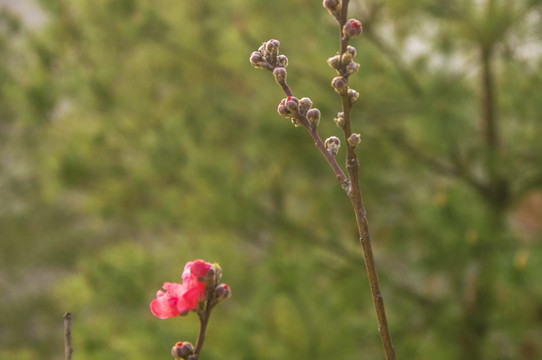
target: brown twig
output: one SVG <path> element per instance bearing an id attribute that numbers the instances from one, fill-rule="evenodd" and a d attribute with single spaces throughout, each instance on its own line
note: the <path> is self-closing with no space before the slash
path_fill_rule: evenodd
<path id="1" fill-rule="evenodd" d="M 343 129 L 345 141 L 347 146 L 346 165 L 350 180 L 351 189 L 349 195 L 355 214 L 358 229 L 360 237 L 360 242 L 363 249 L 365 263 L 374 305 L 376 312 L 379 332 L 387 360 L 394 360 L 396 356 L 390 333 L 385 311 L 384 300 L 380 288 L 378 276 L 372 248 L 366 212 L 363 202 L 359 179 L 359 162 L 355 150 L 356 146 L 349 143 L 348 140 L 352 133 L 351 126 L 351 116 L 352 104 L 348 95 L 345 93 L 341 95 L 342 108 L 344 116 L 344 124 Z M 342 7 L 342 12 L 339 19 L 340 41 L 340 53 L 341 57 L 347 51 L 348 39 L 343 33 L 343 26 L 346 25 L 349 0 L 343 0 Z"/>
<path id="2" fill-rule="evenodd" d="M 64 324 L 65 346 L 65 354 L 66 360 L 71 360 L 72 356 L 73 350 L 71 346 L 71 319 L 72 315 L 69 311 L 64 314 Z"/>

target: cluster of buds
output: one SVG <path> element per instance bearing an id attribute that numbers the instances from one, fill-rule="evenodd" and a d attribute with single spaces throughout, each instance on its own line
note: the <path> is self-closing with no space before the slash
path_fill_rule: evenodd
<path id="1" fill-rule="evenodd" d="M 348 45 L 345 52 L 341 55 L 335 55 L 327 60 L 329 66 L 337 71 L 339 75 L 332 79 L 331 85 L 336 92 L 341 95 L 347 95 L 347 96 L 351 105 L 359 98 L 359 93 L 348 86 L 348 77 L 358 71 L 360 65 L 352 60 L 356 55 L 356 49 L 352 46 Z M 335 119 L 338 126 L 343 127 L 343 125 Z"/>
<path id="2" fill-rule="evenodd" d="M 281 68 L 286 68 L 288 64 L 288 60 L 286 56 L 282 55 L 279 55 L 279 51 L 280 41 L 273 39 L 271 39 L 260 46 L 258 50 L 251 53 L 250 58 L 251 63 L 255 68 L 259 68 L 264 69 L 273 70 L 278 67 Z"/>
<path id="3" fill-rule="evenodd" d="M 327 62 L 329 66 L 337 71 L 341 75 L 347 77 L 357 72 L 359 68 L 359 64 L 353 61 L 353 59 L 356 55 L 356 49 L 352 46 L 348 45 L 346 51 L 341 55 L 338 54 L 332 57 L 328 58 Z"/>
<path id="4" fill-rule="evenodd" d="M 320 111 L 316 108 L 312 108 L 312 101 L 307 97 L 302 98 L 299 100 L 293 96 L 289 96 L 286 98 L 282 99 L 277 108 L 277 112 L 282 116 L 287 118 L 291 118 L 292 122 L 296 127 L 301 125 L 300 119 L 306 118 L 310 126 L 314 127 L 318 126 L 320 119 L 321 115 Z"/>

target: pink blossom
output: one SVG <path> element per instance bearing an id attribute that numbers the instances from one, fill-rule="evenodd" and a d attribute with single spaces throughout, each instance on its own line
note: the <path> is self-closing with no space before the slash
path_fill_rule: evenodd
<path id="1" fill-rule="evenodd" d="M 182 284 L 176 283 L 166 282 L 162 285 L 165 291 L 158 290 L 156 294 L 156 298 L 151 302 L 150 307 L 151 313 L 161 319 L 164 319 L 178 316 L 188 311 L 194 310 L 197 306 L 199 301 L 203 299 L 205 294 L 205 284 L 202 282 L 213 265 L 198 259 L 187 263 L 182 274 Z"/>

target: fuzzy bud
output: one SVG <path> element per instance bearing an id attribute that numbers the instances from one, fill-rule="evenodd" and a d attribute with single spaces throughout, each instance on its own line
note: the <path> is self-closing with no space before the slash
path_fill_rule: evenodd
<path id="1" fill-rule="evenodd" d="M 347 140 L 349 145 L 353 147 L 357 146 L 360 143 L 361 139 L 360 134 L 354 133 L 352 133 Z"/>
<path id="2" fill-rule="evenodd" d="M 343 27 L 343 33 L 346 38 L 351 38 L 356 37 L 361 35 L 363 30 L 362 25 L 360 21 L 355 19 L 349 19 Z"/>
<path id="3" fill-rule="evenodd" d="M 359 98 L 359 94 L 356 90 L 352 89 L 349 89 L 347 93 L 350 101 L 350 104 L 352 104 Z"/>
<path id="4" fill-rule="evenodd" d="M 284 55 L 278 55 L 277 60 L 277 66 L 281 67 L 286 68 L 288 64 L 288 58 Z"/>
<path id="5" fill-rule="evenodd" d="M 346 78 L 342 76 L 338 76 L 334 78 L 333 77 L 331 84 L 331 85 L 337 93 L 342 94 L 346 93 L 348 88 L 348 83 Z"/>
<path id="6" fill-rule="evenodd" d="M 343 112 L 339 112 L 336 118 L 334 118 L 334 121 L 338 127 L 343 128 L 345 124 L 344 114 Z"/>
<path id="7" fill-rule="evenodd" d="M 273 56 L 277 56 L 279 51 L 280 42 L 278 40 L 272 39 L 265 43 L 265 50 L 270 54 Z"/>
<path id="8" fill-rule="evenodd" d="M 342 8 L 342 1 L 340 0 L 323 0 L 323 7 L 332 15 L 336 17 L 338 16 Z"/>
<path id="9" fill-rule="evenodd" d="M 259 51 L 255 51 L 251 53 L 250 60 L 251 65 L 256 68 L 265 69 L 267 66 L 267 62 L 263 56 Z"/>
<path id="10" fill-rule="evenodd" d="M 279 104 L 277 108 L 277 112 L 278 112 L 280 116 L 286 117 L 290 117 L 291 115 L 290 111 L 287 109 L 286 104 L 286 99 L 283 99 Z"/>
<path id="11" fill-rule="evenodd" d="M 347 74 L 351 75 L 357 72 L 360 66 L 358 63 L 354 62 L 350 62 L 346 67 Z"/>
<path id="12" fill-rule="evenodd" d="M 313 109 L 308 110 L 306 117 L 310 124 L 314 127 L 318 126 L 320 119 L 321 115 L 320 111 L 316 108 L 311 108 Z"/>
<path id="13" fill-rule="evenodd" d="M 277 67 L 273 70 L 273 74 L 277 84 L 281 85 L 285 84 L 287 75 L 287 72 L 285 68 L 281 67 Z"/>
<path id="14" fill-rule="evenodd" d="M 347 48 L 347 52 L 351 54 L 352 58 L 354 58 L 355 57 L 357 53 L 355 47 L 354 47 L 350 45 L 348 45 Z"/>
<path id="15" fill-rule="evenodd" d="M 285 105 L 287 110 L 292 113 L 297 112 L 299 109 L 299 101 L 296 97 L 290 96 L 288 96 L 285 100 Z"/>
<path id="16" fill-rule="evenodd" d="M 327 150 L 334 156 L 336 155 L 339 149 L 340 145 L 340 140 L 336 136 L 332 136 L 326 139 L 324 144 Z"/>
<path id="17" fill-rule="evenodd" d="M 171 353 L 171 354 L 176 360 L 181 359 L 186 359 L 195 352 L 192 344 L 188 342 L 177 342 L 173 347 Z"/>
<path id="18" fill-rule="evenodd" d="M 231 297 L 231 290 L 228 285 L 224 284 L 220 284 L 215 288 L 215 292 L 214 296 L 217 301 L 218 302 L 222 301 L 230 297 Z"/>
<path id="19" fill-rule="evenodd" d="M 341 59 L 340 55 L 336 55 L 327 59 L 327 62 L 330 67 L 334 69 L 338 69 L 340 67 Z"/>
<path id="20" fill-rule="evenodd" d="M 342 55 L 341 59 L 341 63 L 344 65 L 346 65 L 350 63 L 352 61 L 353 57 L 351 53 L 349 52 L 344 52 Z"/>
<path id="21" fill-rule="evenodd" d="M 312 101 L 308 97 L 304 97 L 299 100 L 299 112 L 301 115 L 305 115 L 312 105 Z"/>

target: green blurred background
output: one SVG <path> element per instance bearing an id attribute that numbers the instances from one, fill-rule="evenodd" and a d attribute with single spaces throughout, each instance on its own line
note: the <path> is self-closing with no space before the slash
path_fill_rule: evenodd
<path id="1" fill-rule="evenodd" d="M 260 0 L 198 1 L 176 0 L 1 0 L 0 25 L 0 359 L 63 359 L 63 312 L 72 311 L 74 359 L 170 359 L 169 349 L 177 340 L 195 341 L 199 322 L 195 315 L 162 321 L 152 316 L 148 305 L 164 281 L 179 281 L 183 263 L 196 258 L 219 262 L 234 295 L 213 312 L 203 359 L 384 359 L 351 207 L 332 173 L 304 130 L 277 115 L 275 109 L 283 95 L 269 72 L 251 68 L 248 55 L 270 37 L 281 40 L 281 52 L 289 56 L 289 83 L 297 97 L 309 96 L 322 112 L 321 137 L 340 134 L 332 120 L 341 104 L 328 83 L 335 74 L 324 61 L 338 50 L 338 27 L 317 0 Z M 354 130 L 363 134 L 359 152 L 362 184 L 390 326 L 399 359 L 542 359 L 542 316 L 542 1 L 518 0 L 445 1 L 351 0 L 350 14 L 364 21 L 364 36 L 353 41 L 361 68 L 350 84 L 361 93 L 354 109 Z"/>

